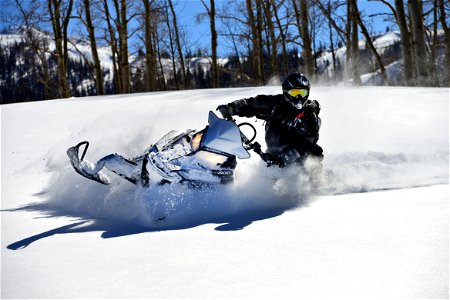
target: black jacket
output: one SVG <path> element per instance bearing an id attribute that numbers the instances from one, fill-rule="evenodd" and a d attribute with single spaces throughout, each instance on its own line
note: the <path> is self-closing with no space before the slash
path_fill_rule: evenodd
<path id="1" fill-rule="evenodd" d="M 233 115 L 244 117 L 255 117 L 266 121 L 265 129 L 266 133 L 265 139 L 268 148 L 267 152 L 276 154 L 281 153 L 286 153 L 292 150 L 296 150 L 300 156 L 311 154 L 321 157 L 323 152 L 321 147 L 316 144 L 319 138 L 320 119 L 318 115 L 320 111 L 320 104 L 315 100 L 308 100 L 302 109 L 298 109 L 290 102 L 286 100 L 282 94 L 276 95 L 259 95 L 254 97 L 238 100 L 233 102 L 228 105 Z"/>

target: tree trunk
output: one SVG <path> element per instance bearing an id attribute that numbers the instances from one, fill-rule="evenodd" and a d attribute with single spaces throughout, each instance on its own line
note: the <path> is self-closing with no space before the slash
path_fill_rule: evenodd
<path id="1" fill-rule="evenodd" d="M 61 98 L 66 98 L 70 97 L 70 92 L 68 83 L 67 78 L 67 66 L 66 66 L 68 54 L 67 51 L 67 28 L 71 13 L 73 2 L 73 0 L 70 0 L 66 16 L 64 16 L 63 23 L 61 25 L 61 2 L 56 0 L 48 0 L 48 8 L 53 29 L 55 43 L 55 47 L 57 62 L 58 86 L 58 93 Z"/>
<path id="2" fill-rule="evenodd" d="M 110 38 L 110 42 L 112 57 L 113 71 L 115 90 L 115 94 L 119 94 L 123 93 L 121 76 L 119 70 L 120 70 L 120 66 L 118 62 L 120 61 L 119 54 L 117 46 L 117 42 L 114 29 L 111 23 L 111 16 L 109 10 L 108 4 L 108 0 L 104 0 L 105 16 L 108 27 L 108 30 Z"/>
<path id="3" fill-rule="evenodd" d="M 262 5 L 261 0 L 256 0 L 257 18 L 257 32 L 258 36 L 257 37 L 259 51 L 258 49 L 259 57 L 259 66 L 260 70 L 259 70 L 261 77 L 262 82 L 264 85 L 266 81 L 265 74 L 265 62 L 263 48 L 263 41 L 262 34 L 263 30 L 262 9 Z"/>
<path id="4" fill-rule="evenodd" d="M 252 47 L 250 55 L 252 59 L 252 67 L 256 85 L 261 85 L 261 78 L 259 62 L 259 56 L 260 58 L 259 49 L 258 34 L 256 26 L 255 18 L 253 8 L 252 0 L 246 0 L 246 5 L 247 9 L 249 26 L 251 30 L 251 41 Z"/>
<path id="5" fill-rule="evenodd" d="M 119 24 L 118 28 L 119 38 L 120 63 L 120 74 L 122 82 L 123 89 L 123 93 L 131 93 L 130 72 L 128 56 L 128 27 L 127 4 L 127 0 L 120 0 L 120 5 L 119 9 L 117 13 L 119 20 Z"/>
<path id="6" fill-rule="evenodd" d="M 219 70 L 217 60 L 217 34 L 215 22 L 215 15 L 216 13 L 215 8 L 215 4 L 214 0 L 210 0 L 210 8 L 209 12 L 210 18 L 211 38 L 212 52 L 212 74 L 213 88 L 218 88 L 219 86 Z"/>
<path id="7" fill-rule="evenodd" d="M 183 77 L 183 82 L 186 89 L 188 86 L 188 82 L 186 74 L 186 70 L 182 51 L 178 28 L 177 24 L 177 20 L 175 12 L 173 5 L 172 0 L 168 0 L 168 1 L 171 11 L 173 18 L 173 22 L 175 34 L 176 42 L 178 53 L 180 59 L 181 69 Z"/>
<path id="8" fill-rule="evenodd" d="M 143 0 L 145 12 L 144 19 L 145 17 L 145 37 L 146 59 L 146 66 L 145 87 L 146 91 L 155 91 L 156 71 L 156 60 L 152 37 L 153 27 L 152 16 L 152 10 L 151 5 L 148 0 Z"/>
<path id="9" fill-rule="evenodd" d="M 304 62 L 305 68 L 305 72 L 307 77 L 311 79 L 314 75 L 314 61 L 312 53 L 311 42 L 309 31 L 309 23 L 307 1 L 305 0 L 300 0 L 300 11 L 298 7 L 297 8 L 296 0 L 292 1 L 297 22 L 297 24 L 299 33 L 302 39 L 302 57 Z"/>
<path id="10" fill-rule="evenodd" d="M 277 60 L 277 41 L 275 37 L 274 27 L 272 19 L 271 8 L 271 2 L 266 0 L 265 4 L 264 9 L 265 7 L 265 13 L 267 21 L 267 25 L 270 39 L 271 59 L 271 64 L 272 76 L 279 77 L 278 67 Z"/>
<path id="11" fill-rule="evenodd" d="M 66 13 L 66 14 L 63 18 L 63 24 L 62 28 L 63 38 L 63 47 L 64 53 L 63 51 L 64 66 L 66 70 L 66 76 L 67 76 L 68 56 L 68 27 L 71 17 L 74 0 L 69 0 L 68 7 Z M 71 94 L 69 85 L 67 85 L 69 95 Z"/>
<path id="12" fill-rule="evenodd" d="M 351 8 L 352 31 L 351 39 L 352 51 L 351 61 L 352 66 L 353 82 L 354 85 L 361 85 L 361 80 L 360 78 L 358 69 L 359 65 L 359 49 L 358 28 L 357 13 L 355 9 L 356 7 L 356 1 L 358 0 L 352 0 L 350 1 L 354 3 Z"/>
<path id="13" fill-rule="evenodd" d="M 84 0 L 84 5 L 86 21 L 86 27 L 88 31 L 91 49 L 93 59 L 94 63 L 95 74 L 96 90 L 98 95 L 104 95 L 105 93 L 103 81 L 103 77 L 102 73 L 101 66 L 98 54 L 96 41 L 94 27 L 92 23 L 90 4 L 89 0 Z"/>
<path id="14" fill-rule="evenodd" d="M 310 36 L 312 48 L 312 54 L 314 66 L 313 71 L 313 75 L 312 77 L 313 81 L 317 81 L 317 75 L 316 71 L 318 68 L 317 55 L 315 55 L 315 52 L 317 48 L 316 45 L 317 38 L 316 40 L 317 33 L 316 28 L 317 24 L 315 24 L 316 19 L 316 15 L 315 6 L 311 6 L 311 11 L 309 14 L 308 21 L 310 29 Z"/>
<path id="15" fill-rule="evenodd" d="M 154 29 L 153 34 L 154 45 L 156 45 L 156 49 L 157 57 L 159 64 L 161 76 L 162 77 L 158 80 L 161 82 L 162 80 L 162 85 L 163 85 L 161 89 L 165 91 L 167 90 L 166 82 L 165 77 L 163 66 L 161 58 L 161 52 L 159 46 L 160 45 L 158 35 L 158 31 Z"/>
<path id="16" fill-rule="evenodd" d="M 175 52 L 176 52 L 174 44 L 172 31 L 168 9 L 166 6 L 165 18 L 166 20 L 167 29 L 168 27 L 169 43 L 172 61 L 173 75 L 177 91 L 178 90 L 180 89 L 179 81 L 178 80 L 176 64 L 175 57 Z"/>
<path id="17" fill-rule="evenodd" d="M 428 63 L 426 50 L 425 35 L 423 22 L 423 18 L 419 1 L 415 0 L 408 0 L 408 6 L 410 14 L 411 20 L 413 40 L 414 44 L 415 58 L 415 62 L 417 73 L 417 78 L 419 85 L 429 85 L 429 80 Z"/>
<path id="18" fill-rule="evenodd" d="M 396 17 L 400 32 L 401 40 L 401 45 L 403 60 L 403 67 L 405 80 L 407 85 L 411 86 L 415 85 L 413 66 L 412 51 L 412 47 L 410 35 L 406 19 L 403 0 L 395 0 Z"/>
<path id="19" fill-rule="evenodd" d="M 437 0 L 433 0 L 433 28 L 432 37 L 430 43 L 430 53 L 430 66 L 429 68 L 431 83 L 432 86 L 438 86 L 439 84 L 439 80 L 438 75 L 436 71 L 436 59 L 438 43 L 438 18 L 437 14 L 438 6 Z"/>
<path id="20" fill-rule="evenodd" d="M 116 19 L 113 19 L 114 23 L 116 26 L 116 28 L 113 28 L 113 33 L 112 33 L 114 37 L 116 45 L 117 65 L 117 71 L 118 81 L 120 85 L 120 93 L 125 93 L 125 88 L 124 90 L 125 85 L 123 81 L 124 79 L 123 75 L 122 54 L 123 54 L 121 50 L 121 37 L 122 25 L 120 19 L 120 9 L 118 0 L 113 0 L 114 8 L 115 6 L 116 15 Z M 117 31 L 118 36 L 116 39 L 115 31 Z M 109 0 L 104 0 L 107 1 Z"/>
<path id="21" fill-rule="evenodd" d="M 444 0 L 439 0 L 440 22 L 441 20 L 442 27 L 444 31 L 445 35 L 446 55 L 445 57 L 446 61 L 447 69 L 446 73 L 447 79 L 447 86 L 450 87 L 450 31 L 448 25 L 447 27 L 446 19 L 446 15 L 444 5 Z"/>
<path id="22" fill-rule="evenodd" d="M 351 6 L 349 2 L 347 5 L 347 16 L 345 33 L 346 47 L 346 59 L 344 69 L 344 79 L 345 83 L 348 83 L 350 79 L 350 73 L 352 57 L 352 21 Z"/>
<path id="23" fill-rule="evenodd" d="M 280 20 L 278 14 L 277 7 L 274 1 L 275 0 L 271 0 L 271 3 L 274 10 L 274 14 L 280 34 L 281 40 L 282 50 L 284 69 L 285 75 L 287 76 L 289 72 L 289 66 L 287 53 L 286 44 L 286 39 Z"/>
<path id="24" fill-rule="evenodd" d="M 333 70 L 331 74 L 331 78 L 333 79 L 336 73 L 336 57 L 335 53 L 333 37 L 333 33 L 331 21 L 332 20 L 328 19 L 329 34 L 330 40 L 330 47 L 332 55 L 332 58 Z M 329 0 L 327 10 L 328 8 L 328 15 L 331 15 L 331 0 L 330 2 Z"/>

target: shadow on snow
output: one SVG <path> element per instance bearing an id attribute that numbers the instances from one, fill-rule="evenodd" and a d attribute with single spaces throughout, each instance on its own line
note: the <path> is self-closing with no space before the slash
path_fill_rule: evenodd
<path id="1" fill-rule="evenodd" d="M 31 244 L 42 239 L 51 237 L 58 234 L 83 233 L 101 231 L 101 238 L 113 238 L 144 233 L 188 229 L 207 224 L 221 224 L 214 229 L 220 231 L 234 231 L 241 230 L 256 221 L 273 218 L 281 215 L 290 208 L 270 208 L 251 211 L 242 211 L 225 216 L 212 218 L 209 220 L 205 219 L 200 222 L 191 221 L 183 224 L 173 225 L 164 225 L 164 220 L 159 220 L 160 223 L 153 227 L 145 226 L 132 222 L 118 222 L 117 220 L 99 219 L 90 219 L 80 216 L 74 216 L 80 219 L 71 224 L 62 226 L 20 240 L 7 246 L 11 250 L 17 250 L 26 248 Z M 27 211 L 36 211 L 49 213 L 47 217 L 71 216 L 60 211 L 53 210 L 48 204 L 31 204 L 17 209 L 3 210 L 8 212 Z"/>

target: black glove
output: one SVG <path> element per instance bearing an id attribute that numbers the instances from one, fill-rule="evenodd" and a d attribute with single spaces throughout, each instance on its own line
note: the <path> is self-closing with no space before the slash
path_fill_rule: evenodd
<path id="1" fill-rule="evenodd" d="M 321 109 L 319 102 L 315 100 L 310 100 L 312 101 L 309 101 L 304 105 L 303 110 L 306 112 L 311 113 L 315 112 L 313 113 L 319 114 Z"/>
<path id="2" fill-rule="evenodd" d="M 267 163 L 268 168 L 269 167 L 273 165 L 280 166 L 278 167 L 283 167 L 285 166 L 285 162 L 281 159 L 270 153 L 262 153 L 261 156 L 262 160 Z"/>
<path id="3" fill-rule="evenodd" d="M 234 112 L 231 106 L 229 105 L 221 105 L 216 108 L 216 110 L 218 110 L 220 112 L 224 119 L 231 120 L 234 113 Z"/>

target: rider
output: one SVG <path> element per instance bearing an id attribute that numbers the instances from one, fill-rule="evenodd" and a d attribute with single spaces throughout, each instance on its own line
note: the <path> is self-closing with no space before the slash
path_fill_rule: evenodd
<path id="1" fill-rule="evenodd" d="M 217 108 L 224 118 L 231 119 L 234 114 L 243 117 L 255 117 L 266 121 L 266 136 L 267 152 L 262 154 L 263 159 L 270 165 L 286 166 L 292 163 L 299 163 L 303 166 L 307 157 L 316 157 L 318 162 L 323 159 L 323 150 L 317 143 L 319 137 L 320 119 L 318 115 L 320 111 L 320 104 L 315 100 L 308 100 L 310 85 L 309 80 L 302 74 L 294 73 L 287 76 L 282 85 L 283 94 L 273 95 L 259 95 L 253 98 L 248 98 L 235 101 L 226 105 L 221 105 Z M 160 175 L 166 174 L 160 183 L 184 180 L 179 175 L 182 171 L 182 166 L 186 161 L 197 157 L 203 162 L 200 151 L 196 156 L 188 155 L 197 151 L 201 138 L 202 131 L 187 130 L 183 132 L 171 131 L 158 142 L 139 157 L 128 159 L 118 154 L 111 154 L 101 159 L 96 163 L 92 163 L 83 159 L 88 145 L 86 141 L 68 149 L 67 153 L 75 170 L 82 175 L 90 179 L 106 184 L 110 182 L 107 176 L 100 171 L 105 168 L 117 174 L 134 183 L 148 186 L 150 181 L 158 182 Z M 220 163 L 218 176 L 221 182 L 228 181 L 227 172 L 223 173 L 223 169 L 231 171 L 236 167 L 236 160 L 234 156 Z M 79 155 L 79 148 L 86 143 L 86 147 L 80 160 Z M 186 173 L 184 177 L 197 176 L 196 170 L 192 170 L 193 174 Z M 319 166 L 312 171 L 320 171 L 320 162 Z M 154 167 L 147 168 L 149 164 Z"/>
<path id="2" fill-rule="evenodd" d="M 320 106 L 317 100 L 308 100 L 310 89 L 310 83 L 304 74 L 297 73 L 292 73 L 285 78 L 282 87 L 282 94 L 272 95 L 260 95 L 235 101 L 225 105 L 218 106 L 217 109 L 225 119 L 230 119 L 235 115 L 242 117 L 255 117 L 266 121 L 265 130 L 265 138 L 267 146 L 267 152 L 263 154 L 263 158 L 270 164 L 278 165 L 282 167 L 294 162 L 303 164 L 307 157 L 315 157 L 320 162 L 323 158 L 323 150 L 317 143 L 319 136 L 319 130 L 321 121 L 318 115 L 320 111 Z"/>

